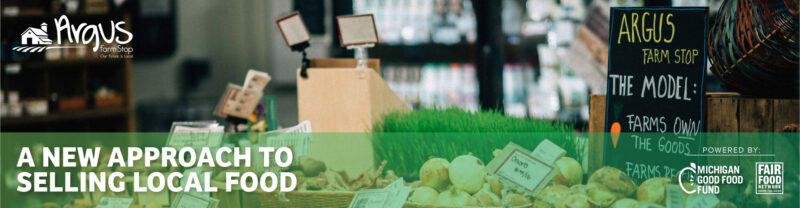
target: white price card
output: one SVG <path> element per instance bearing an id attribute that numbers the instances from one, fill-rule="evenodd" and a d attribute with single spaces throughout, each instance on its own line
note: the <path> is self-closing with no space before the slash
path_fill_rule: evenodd
<path id="1" fill-rule="evenodd" d="M 392 194 L 390 190 L 384 189 L 372 189 L 368 190 L 364 190 L 356 192 L 348 208 L 374 208 L 385 207 L 386 203 L 388 199 Z"/>
<path id="2" fill-rule="evenodd" d="M 239 86 L 232 84 L 228 84 L 228 85 L 222 96 L 216 106 L 214 112 L 215 115 L 222 117 L 227 117 L 231 110 L 230 109 L 234 107 L 232 103 L 235 99 L 237 95 L 241 92 L 242 88 Z"/>
<path id="3" fill-rule="evenodd" d="M 244 89 L 247 90 L 251 90 L 261 92 L 269 82 L 271 78 L 268 73 L 255 70 L 250 70 L 248 71 L 244 84 Z"/>
<path id="4" fill-rule="evenodd" d="M 306 120 L 295 126 L 259 134 L 258 146 L 263 147 L 273 147 L 277 149 L 279 147 L 287 147 L 291 149 L 295 160 L 302 156 L 310 155 L 310 148 L 312 139 L 311 132 L 311 121 Z M 260 152 L 256 152 L 254 160 L 255 164 L 263 164 L 263 154 Z M 274 164 L 274 161 L 270 161 L 271 163 L 269 168 L 264 170 L 268 172 L 276 172 L 280 170 L 278 166 Z M 263 165 L 255 166 L 260 170 Z"/>
<path id="5" fill-rule="evenodd" d="M 241 86 L 230 84 L 226 90 L 216 108 L 215 114 L 222 117 L 232 116 L 244 119 L 249 119 L 259 102 L 263 94 L 261 91 L 243 89 Z"/>
<path id="6" fill-rule="evenodd" d="M 232 84 L 228 84 L 227 88 L 217 105 L 214 113 L 221 117 L 231 116 L 243 119 L 249 120 L 262 97 L 264 88 L 269 82 L 271 78 L 267 73 L 255 70 L 249 70 L 244 83 L 244 87 Z"/>
<path id="7" fill-rule="evenodd" d="M 207 197 L 195 195 L 190 193 L 179 193 L 176 197 L 170 208 L 216 208 L 219 202 L 219 200 L 211 197 Z"/>
<path id="8" fill-rule="evenodd" d="M 106 197 L 102 197 L 104 198 L 101 198 L 98 204 L 95 208 L 129 208 L 132 204 L 134 199 L 130 198 Z"/>
<path id="9" fill-rule="evenodd" d="M 380 43 L 374 21 L 374 18 L 372 14 L 361 15 L 341 16 L 337 17 L 337 23 L 339 27 L 340 39 L 342 46 L 370 45 Z"/>
<path id="10" fill-rule="evenodd" d="M 312 138 L 310 134 L 311 132 L 311 122 L 307 120 L 295 126 L 279 130 L 271 131 L 261 135 L 267 136 L 272 135 L 264 139 L 259 139 L 259 143 L 261 143 L 266 147 L 288 147 L 292 149 L 292 152 L 295 157 L 310 155 L 310 145 Z"/>
<path id="11" fill-rule="evenodd" d="M 680 186 L 673 184 L 667 184 L 665 188 L 666 188 L 667 199 L 666 206 L 668 208 L 683 208 L 686 202 L 685 199 L 685 193 L 680 187 Z"/>
<path id="12" fill-rule="evenodd" d="M 228 114 L 232 116 L 249 120 L 254 111 L 258 104 L 263 94 L 259 91 L 243 89 L 236 94 L 234 94 L 231 98 L 226 104 L 226 108 L 229 109 Z"/>
<path id="13" fill-rule="evenodd" d="M 281 18 L 277 20 L 277 24 L 282 35 L 285 41 L 290 48 L 294 45 L 301 43 L 310 41 L 311 37 L 301 17 L 300 13 L 295 12 L 287 16 Z"/>
<path id="14" fill-rule="evenodd" d="M 184 176 L 180 181 L 180 187 L 182 187 L 185 191 L 186 189 L 190 179 L 189 179 L 188 175 L 192 174 L 196 174 L 198 178 L 204 178 L 206 173 L 203 172 L 203 167 L 193 167 L 185 170 L 184 169 L 183 176 Z M 211 193 L 209 192 L 198 192 L 196 189 L 192 188 L 187 191 L 183 192 L 186 193 L 192 194 L 194 195 L 204 197 L 211 197 Z M 200 186 L 202 187 L 206 187 L 210 186 L 210 184 L 206 184 L 204 183 L 209 183 L 202 179 L 200 181 Z M 208 174 L 212 174 L 209 171 Z"/>
<path id="15" fill-rule="evenodd" d="M 174 130 L 171 135 L 170 139 L 169 146 L 174 147 L 202 147 L 206 145 L 211 132 L 210 129 L 204 128 L 197 128 L 182 126 L 176 126 Z"/>
<path id="16" fill-rule="evenodd" d="M 384 206 L 382 207 L 398 208 L 403 207 L 411 191 L 411 187 L 405 186 L 403 178 L 399 178 L 383 189 L 390 190 L 391 193 Z"/>
<path id="17" fill-rule="evenodd" d="M 259 143 L 261 146 L 268 147 L 288 147 L 292 149 L 292 152 L 295 157 L 310 155 L 310 145 L 312 138 L 310 134 L 311 132 L 311 121 L 306 120 L 295 126 L 260 134 Z"/>
<path id="18" fill-rule="evenodd" d="M 547 164 L 554 164 L 555 162 L 566 154 L 566 151 L 547 139 L 544 139 L 534 150 L 531 155 L 538 158 Z"/>
<path id="19" fill-rule="evenodd" d="M 497 176 L 506 185 L 513 189 L 520 189 L 535 194 L 549 182 L 555 176 L 555 168 L 551 163 L 547 163 L 541 159 L 533 156 L 526 150 L 513 143 L 509 143 L 486 167 L 487 172 L 492 173 Z"/>
<path id="20" fill-rule="evenodd" d="M 311 123 L 309 120 L 304 120 L 304 121 L 295 126 L 290 127 L 272 131 L 269 132 L 272 133 L 279 133 L 277 132 L 284 133 L 310 133 L 312 132 Z"/>
<path id="21" fill-rule="evenodd" d="M 187 147 L 198 149 L 205 147 L 218 147 L 221 143 L 224 130 L 224 126 L 219 125 L 214 121 L 198 121 L 196 122 L 173 122 L 170 135 L 167 141 L 166 146 L 178 148 Z"/>

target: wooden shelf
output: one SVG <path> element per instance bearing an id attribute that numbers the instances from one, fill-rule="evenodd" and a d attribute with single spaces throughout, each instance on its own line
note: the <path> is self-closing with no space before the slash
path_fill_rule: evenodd
<path id="1" fill-rule="evenodd" d="M 118 116 L 127 116 L 128 112 L 127 108 L 123 106 L 117 107 L 105 107 L 92 109 L 73 111 L 61 112 L 57 112 L 42 116 L 25 116 L 13 118 L 3 118 L 0 122 L 3 126 L 11 126 L 32 125 L 49 123 L 54 122 L 84 120 L 113 117 Z"/>

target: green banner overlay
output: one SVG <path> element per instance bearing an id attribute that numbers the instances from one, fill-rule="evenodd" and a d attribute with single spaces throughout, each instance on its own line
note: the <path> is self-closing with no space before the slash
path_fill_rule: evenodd
<path id="1" fill-rule="evenodd" d="M 690 137 L 668 133 L 329 133 L 27 133 L 3 133 L 0 137 L 1 207 L 270 207 L 459 207 L 466 206 L 489 207 L 716 207 L 731 205 L 738 207 L 798 207 L 798 133 L 700 133 Z"/>

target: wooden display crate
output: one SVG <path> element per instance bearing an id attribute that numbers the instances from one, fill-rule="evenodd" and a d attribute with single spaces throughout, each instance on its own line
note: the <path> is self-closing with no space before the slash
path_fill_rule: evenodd
<path id="1" fill-rule="evenodd" d="M 300 69 L 298 69 L 298 99 L 299 111 L 298 116 L 300 121 L 307 120 L 311 121 L 313 132 L 370 132 L 372 125 L 384 113 L 395 111 L 406 111 L 410 110 L 405 104 L 388 86 L 379 74 L 379 59 L 370 59 L 367 63 L 368 69 L 360 71 L 355 68 L 356 64 L 356 59 L 311 59 L 308 71 L 308 78 L 304 78 L 299 75 Z"/>
<path id="2" fill-rule="evenodd" d="M 388 86 L 379 73 L 379 59 L 369 59 L 365 70 L 356 70 L 356 59 L 311 59 L 306 78 L 300 77 L 300 68 L 297 73 L 298 99 L 298 115 L 299 121 L 310 120 L 313 133 L 328 132 L 347 132 L 351 133 L 370 132 L 373 124 L 379 120 L 383 114 L 396 111 L 411 111 L 408 107 Z M 361 171 L 374 168 L 374 154 L 369 137 L 333 137 L 322 139 L 314 139 L 311 145 L 311 157 L 318 158 L 327 164 L 328 168 L 345 171 L 351 175 L 359 175 Z"/>

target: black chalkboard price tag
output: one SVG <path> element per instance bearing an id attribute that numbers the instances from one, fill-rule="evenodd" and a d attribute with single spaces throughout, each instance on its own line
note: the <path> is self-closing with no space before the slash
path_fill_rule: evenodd
<path id="1" fill-rule="evenodd" d="M 604 164 L 618 168 L 639 182 L 655 177 L 675 177 L 680 169 L 688 166 L 690 162 L 696 162 L 703 128 L 704 76 L 706 68 L 706 50 L 708 11 L 707 7 L 682 7 L 680 8 L 611 8 L 605 132 L 611 132 L 605 135 L 604 148 Z"/>

